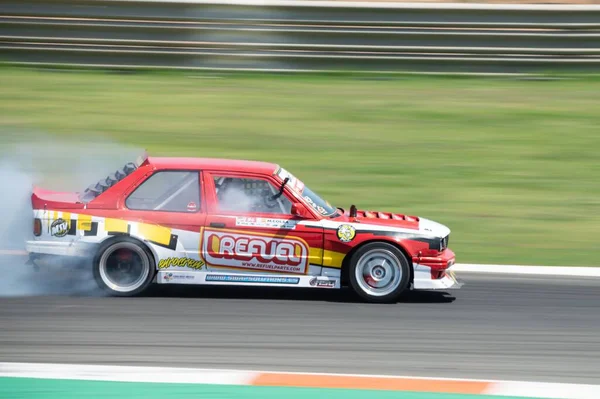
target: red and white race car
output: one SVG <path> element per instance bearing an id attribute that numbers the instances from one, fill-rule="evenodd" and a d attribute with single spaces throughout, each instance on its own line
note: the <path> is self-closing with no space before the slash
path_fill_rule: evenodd
<path id="1" fill-rule="evenodd" d="M 32 197 L 34 220 L 34 239 L 25 243 L 32 262 L 48 255 L 92 258 L 94 276 L 101 287 L 113 295 L 130 296 L 141 292 L 151 284 L 242 285 L 333 289 L 348 285 L 364 299 L 374 302 L 392 301 L 408 289 L 447 289 L 461 286 L 448 269 L 454 264 L 455 254 L 448 248 L 449 228 L 419 217 L 386 212 L 360 211 L 353 206 L 348 210 L 334 207 L 280 166 L 269 163 L 220 159 L 174 158 L 155 158 L 144 155 L 80 193 L 56 192 L 35 188 Z"/>

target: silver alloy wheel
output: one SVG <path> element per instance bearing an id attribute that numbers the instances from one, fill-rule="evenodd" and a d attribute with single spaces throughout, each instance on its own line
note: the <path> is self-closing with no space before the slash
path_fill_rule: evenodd
<path id="1" fill-rule="evenodd" d="M 99 262 L 99 274 L 102 280 L 107 287 L 116 292 L 127 293 L 134 291 L 144 284 L 150 272 L 150 262 L 148 257 L 144 250 L 136 244 L 129 242 L 120 242 L 112 245 L 107 248 L 102 255 Z M 129 251 L 133 258 L 137 257 L 138 262 L 133 263 L 133 261 L 128 265 L 115 262 L 114 256 L 118 251 Z"/>
<path id="2" fill-rule="evenodd" d="M 385 296 L 395 291 L 401 283 L 403 274 L 400 262 L 392 252 L 384 249 L 372 249 L 361 256 L 356 264 L 355 273 L 356 280 L 361 289 L 366 293 L 372 296 Z"/>

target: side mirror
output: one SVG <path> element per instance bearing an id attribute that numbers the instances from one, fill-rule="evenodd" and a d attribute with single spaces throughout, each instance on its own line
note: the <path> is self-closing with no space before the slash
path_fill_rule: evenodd
<path id="1" fill-rule="evenodd" d="M 291 207 L 291 214 L 294 216 L 301 218 L 310 218 L 311 216 L 309 212 L 306 208 L 302 203 L 293 203 Z"/>

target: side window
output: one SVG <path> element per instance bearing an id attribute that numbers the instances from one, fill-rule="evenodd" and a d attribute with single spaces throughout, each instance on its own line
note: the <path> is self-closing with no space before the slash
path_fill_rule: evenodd
<path id="1" fill-rule="evenodd" d="M 264 213 L 287 214 L 291 214 L 291 202 L 284 195 L 278 196 L 279 189 L 266 180 L 249 178 L 225 177 L 215 176 L 214 180 L 219 211 L 232 212 L 247 212 Z"/>
<path id="2" fill-rule="evenodd" d="M 134 192 L 130 194 L 126 200 L 126 207 L 133 210 L 165 211 L 178 212 L 198 212 L 200 205 L 199 173 L 196 171 L 162 171 L 153 174 L 137 188 Z"/>

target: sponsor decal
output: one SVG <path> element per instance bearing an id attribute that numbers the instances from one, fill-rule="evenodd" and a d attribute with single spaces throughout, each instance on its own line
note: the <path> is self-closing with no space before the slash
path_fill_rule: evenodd
<path id="1" fill-rule="evenodd" d="M 170 267 L 186 267 L 191 268 L 197 270 L 201 270 L 205 266 L 205 262 L 202 260 L 197 260 L 189 258 L 185 258 L 169 257 L 170 258 L 163 259 L 159 261 L 158 266 L 159 269 L 166 269 Z"/>
<path id="2" fill-rule="evenodd" d="M 66 236 L 70 229 L 69 222 L 61 218 L 60 218 L 56 220 L 51 224 L 50 231 L 51 235 L 57 237 L 62 237 Z"/>
<path id="3" fill-rule="evenodd" d="M 336 281 L 327 279 L 328 280 L 323 280 L 316 278 L 314 278 L 309 281 L 309 284 L 312 286 L 327 288 L 334 288 L 336 283 Z"/>
<path id="4" fill-rule="evenodd" d="M 298 193 L 302 193 L 304 189 L 304 183 L 298 179 L 286 170 L 282 168 L 279 168 L 279 169 L 276 173 L 280 178 L 283 182 L 286 178 L 289 178 L 287 185 L 289 187 Z"/>
<path id="5" fill-rule="evenodd" d="M 333 280 L 318 280 L 317 283 L 317 287 L 330 288 L 334 288 L 336 282 Z"/>
<path id="6" fill-rule="evenodd" d="M 218 282 L 241 283 L 250 283 L 283 284 L 298 284 L 300 280 L 299 278 L 289 277 L 274 277 L 254 276 L 232 275 L 212 275 L 210 274 L 206 276 L 206 282 Z"/>
<path id="7" fill-rule="evenodd" d="M 213 266 L 266 271 L 271 272 L 305 274 L 308 266 L 309 249 L 307 243 L 296 237 L 292 237 L 262 234 L 247 234 L 243 232 L 234 230 L 222 230 L 204 229 L 202 240 L 202 250 L 206 263 Z"/>
<path id="8" fill-rule="evenodd" d="M 195 276 L 185 275 L 178 275 L 176 274 L 172 277 L 177 280 L 191 280 L 195 279 Z"/>
<path id="9" fill-rule="evenodd" d="M 313 208 L 318 212 L 323 215 L 328 215 L 329 213 L 325 208 L 317 204 L 313 201 L 311 197 L 307 196 L 303 196 L 304 200 Z"/>
<path id="10" fill-rule="evenodd" d="M 354 227 L 350 225 L 342 225 L 338 227 L 337 232 L 337 236 L 340 241 L 344 242 L 348 242 L 352 241 L 355 237 L 356 235 L 356 231 Z"/>
<path id="11" fill-rule="evenodd" d="M 184 275 L 173 273 L 168 273 L 163 276 L 163 280 L 167 281 L 165 282 L 170 282 L 174 280 L 194 280 L 196 276 L 190 275 Z"/>
<path id="12" fill-rule="evenodd" d="M 253 217 L 236 217 L 236 226 L 253 227 L 275 228 L 280 229 L 295 229 L 297 222 L 292 220 L 271 218 Z"/>
<path id="13" fill-rule="evenodd" d="M 187 206 L 187 210 L 190 212 L 195 212 L 197 209 L 197 204 L 194 202 L 189 202 Z"/>

